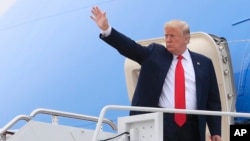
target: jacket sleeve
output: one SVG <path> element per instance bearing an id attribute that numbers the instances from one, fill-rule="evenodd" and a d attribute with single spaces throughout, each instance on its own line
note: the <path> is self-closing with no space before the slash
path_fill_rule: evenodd
<path id="1" fill-rule="evenodd" d="M 100 38 L 111 46 L 118 50 L 118 52 L 124 56 L 133 60 L 141 64 L 145 58 L 146 58 L 149 53 L 149 48 L 143 46 L 137 43 L 133 40 L 119 32 L 113 28 L 112 27 L 111 33 L 109 36 L 105 37 L 100 34 Z"/>
<path id="2" fill-rule="evenodd" d="M 220 111 L 222 110 L 220 96 L 217 80 L 213 64 L 210 61 L 210 74 L 211 78 L 210 83 L 210 92 L 208 98 L 208 110 L 215 111 Z M 211 135 L 221 135 L 221 116 L 208 116 L 207 118 L 207 122 Z"/>

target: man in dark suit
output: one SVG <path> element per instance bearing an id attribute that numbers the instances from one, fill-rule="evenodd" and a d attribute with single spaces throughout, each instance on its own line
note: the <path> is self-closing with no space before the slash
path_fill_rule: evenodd
<path id="1" fill-rule="evenodd" d="M 165 24 L 164 29 L 165 35 L 166 47 L 162 45 L 153 43 L 146 47 L 139 45 L 133 40 L 120 33 L 109 25 L 106 13 L 101 11 L 98 7 L 93 7 L 91 17 L 102 31 L 100 38 L 113 47 L 118 50 L 119 53 L 135 61 L 141 65 L 141 69 L 137 84 L 132 101 L 132 106 L 156 107 L 201 110 L 221 111 L 221 104 L 215 71 L 211 60 L 204 56 L 191 51 L 187 49 L 187 45 L 190 39 L 190 30 L 188 25 L 183 21 L 177 20 L 173 20 Z M 164 116 L 164 141 L 205 141 L 205 134 L 206 124 L 207 124 L 210 132 L 212 141 L 221 141 L 221 116 L 209 116 L 199 115 L 199 116 L 180 114 L 181 123 L 177 122 L 177 115 L 165 113 Z M 176 91 L 181 91 L 182 98 L 180 97 L 177 99 Z M 141 112 L 131 111 L 130 115 L 142 114 Z M 178 107 L 177 105 L 183 105 Z M 177 101 L 182 100 L 182 102 Z"/>

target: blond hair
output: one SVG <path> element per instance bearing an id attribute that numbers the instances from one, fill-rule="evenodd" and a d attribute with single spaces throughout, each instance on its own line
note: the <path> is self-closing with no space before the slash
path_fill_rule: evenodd
<path id="1" fill-rule="evenodd" d="M 190 30 L 189 26 L 185 21 L 179 20 L 172 20 L 168 22 L 166 24 L 165 22 L 164 28 L 166 29 L 168 27 L 179 27 L 182 31 L 184 36 L 185 35 L 190 36 Z"/>

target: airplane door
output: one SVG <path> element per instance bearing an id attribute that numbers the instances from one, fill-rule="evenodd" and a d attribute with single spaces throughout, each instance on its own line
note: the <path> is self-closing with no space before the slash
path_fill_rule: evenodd
<path id="1" fill-rule="evenodd" d="M 233 77 L 233 73 L 232 69 L 231 58 L 228 46 L 226 39 L 202 32 L 195 32 L 191 34 L 190 42 L 187 47 L 192 51 L 202 54 L 208 57 L 212 60 L 215 70 L 217 78 L 220 94 L 222 105 L 222 110 L 229 112 L 235 112 L 235 104 L 236 98 L 235 87 Z M 140 70 L 140 65 L 130 59 L 126 58 L 124 66 L 125 72 L 126 82 L 128 93 L 129 99 L 131 102 L 137 81 Z M 222 140 L 229 140 L 230 135 L 230 124 L 233 124 L 233 117 L 223 116 L 222 119 Z M 149 40 L 138 41 L 139 44 L 144 45 L 148 45 L 153 42 L 165 45 L 165 40 L 163 36 L 162 38 L 148 39 Z M 209 132 L 207 129 L 207 141 L 209 140 Z"/>

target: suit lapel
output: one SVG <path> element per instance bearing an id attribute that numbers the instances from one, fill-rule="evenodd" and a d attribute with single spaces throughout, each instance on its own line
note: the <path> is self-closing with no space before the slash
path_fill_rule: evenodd
<path id="1" fill-rule="evenodd" d="M 194 53 L 191 51 L 189 51 L 191 56 L 192 61 L 194 69 L 195 76 L 196 82 L 196 89 L 197 97 L 197 101 L 201 101 L 200 98 L 201 98 L 202 90 L 202 82 L 201 78 L 202 72 L 201 73 L 202 69 L 200 69 L 202 61 L 201 63 L 200 61 L 195 54 L 196 53 Z"/>
<path id="2" fill-rule="evenodd" d="M 162 87 L 165 80 L 167 74 L 171 65 L 173 59 L 173 55 L 166 51 L 166 55 L 163 55 L 162 59 L 161 57 L 162 61 L 161 66 L 164 66 L 160 68 L 162 68 L 162 72 L 161 70 L 159 81 L 160 79 L 159 83 L 160 81 L 160 87 L 162 84 Z"/>

